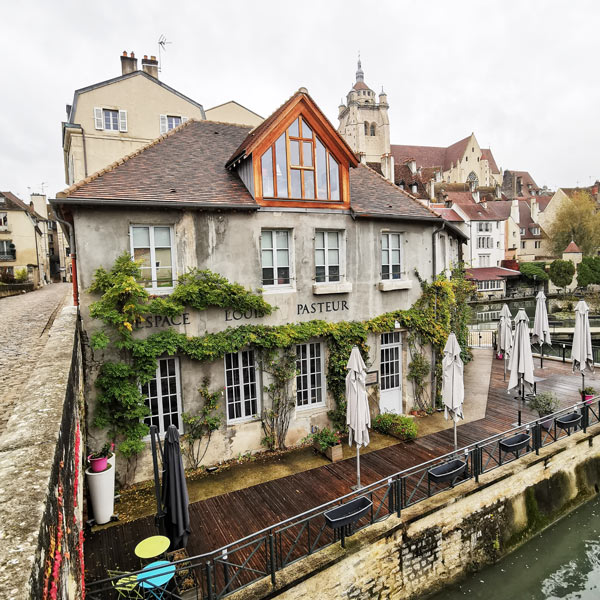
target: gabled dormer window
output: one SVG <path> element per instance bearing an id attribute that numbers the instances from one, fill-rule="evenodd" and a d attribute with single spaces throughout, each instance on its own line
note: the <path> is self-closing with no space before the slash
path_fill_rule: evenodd
<path id="1" fill-rule="evenodd" d="M 298 117 L 290 126 L 261 157 L 261 169 L 263 197 L 272 198 L 336 201 L 340 201 L 340 167 L 338 163 L 302 117 Z"/>

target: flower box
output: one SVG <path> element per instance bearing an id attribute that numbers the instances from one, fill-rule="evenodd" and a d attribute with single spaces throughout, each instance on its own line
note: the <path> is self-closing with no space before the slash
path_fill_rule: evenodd
<path id="1" fill-rule="evenodd" d="M 331 462 L 335 462 L 339 461 L 343 459 L 343 449 L 341 444 L 337 444 L 333 446 L 329 446 L 323 453 L 319 444 L 316 442 L 312 445 L 316 450 L 327 457 Z"/>

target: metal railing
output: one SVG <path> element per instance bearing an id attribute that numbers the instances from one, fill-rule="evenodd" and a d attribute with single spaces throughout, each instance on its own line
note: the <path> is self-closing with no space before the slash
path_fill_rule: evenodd
<path id="1" fill-rule="evenodd" d="M 277 572 L 295 562 L 339 541 L 344 544 L 345 537 L 387 518 L 392 514 L 401 515 L 401 511 L 450 488 L 472 480 L 479 481 L 480 476 L 531 453 L 539 454 L 539 450 L 571 435 L 572 431 L 583 430 L 600 422 L 600 395 L 591 400 L 577 403 L 554 413 L 508 430 L 389 476 L 363 488 L 326 503 L 208 553 L 171 563 L 175 568 L 174 576 L 163 590 L 163 598 L 180 599 L 216 600 L 269 576 L 272 584 L 276 585 Z M 367 497 L 373 502 L 369 512 L 355 523 L 335 531 L 326 524 L 325 512 L 361 496 Z M 147 569 L 87 583 L 85 596 L 90 600 L 104 600 L 119 597 L 118 582 L 125 576 L 139 576 L 141 582 L 151 580 L 152 570 Z M 449 465 L 458 465 L 457 474 L 445 479 L 439 477 L 439 471 Z M 581 415 L 578 424 L 565 426 L 564 417 L 573 413 Z M 195 582 L 194 587 L 185 591 L 177 579 Z M 510 443 L 519 440 L 519 447 Z"/>
<path id="2" fill-rule="evenodd" d="M 571 361 L 572 342 L 567 342 L 553 341 L 552 346 L 545 344 L 543 348 L 544 357 L 553 357 L 562 359 L 563 364 Z M 600 347 L 596 346 L 592 346 L 593 360 L 595 364 L 600 364 Z M 532 352 L 536 355 L 540 355 L 540 351 L 539 344 L 532 344 Z"/>
<path id="3" fill-rule="evenodd" d="M 468 337 L 468 347 L 476 347 L 491 348 L 495 347 L 496 343 L 496 330 L 488 329 L 490 330 L 469 330 Z"/>

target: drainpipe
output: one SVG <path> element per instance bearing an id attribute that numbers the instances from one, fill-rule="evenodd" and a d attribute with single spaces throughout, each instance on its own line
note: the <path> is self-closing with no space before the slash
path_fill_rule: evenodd
<path id="1" fill-rule="evenodd" d="M 437 263 L 436 256 L 437 252 L 436 239 L 437 234 L 444 230 L 446 225 L 444 220 L 439 228 L 434 228 L 432 235 L 432 280 L 435 280 L 437 273 Z M 432 409 L 435 404 L 436 378 L 436 354 L 435 347 L 432 346 L 432 358 L 431 362 L 432 366 L 431 379 L 431 397 Z M 437 318 L 437 296 L 436 296 L 434 308 L 434 318 Z"/>
<path id="2" fill-rule="evenodd" d="M 72 274 L 73 296 L 73 306 L 79 306 L 77 275 L 76 257 L 75 246 L 74 232 L 73 227 L 70 223 L 56 216 L 56 220 L 62 224 L 66 225 L 69 229 L 69 233 L 70 255 L 72 263 Z"/>

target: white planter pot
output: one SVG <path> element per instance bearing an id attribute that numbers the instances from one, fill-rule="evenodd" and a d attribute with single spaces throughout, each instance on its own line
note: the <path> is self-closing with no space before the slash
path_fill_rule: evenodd
<path id="1" fill-rule="evenodd" d="M 114 504 L 115 470 L 113 465 L 109 463 L 109 468 L 102 472 L 97 473 L 87 469 L 86 471 L 92 504 L 93 515 L 97 524 L 104 524 L 109 522 L 114 512 Z"/>

